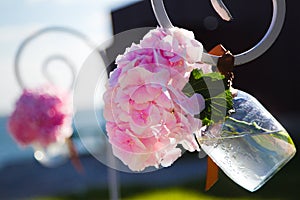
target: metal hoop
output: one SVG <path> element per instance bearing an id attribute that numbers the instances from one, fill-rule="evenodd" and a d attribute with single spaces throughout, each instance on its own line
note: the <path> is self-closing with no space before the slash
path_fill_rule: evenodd
<path id="1" fill-rule="evenodd" d="M 49 27 L 39 30 L 28 37 L 23 41 L 19 47 L 15 56 L 14 65 L 16 78 L 19 85 L 23 90 L 25 87 L 24 81 L 22 80 L 20 72 L 20 61 L 21 55 L 27 44 L 39 36 L 48 32 L 63 32 L 77 37 L 84 41 L 87 45 L 93 49 L 97 48 L 96 47 L 88 38 L 88 37 L 81 33 L 73 29 L 64 27 L 58 27 L 54 26 L 56 27 Z M 72 88 L 75 78 L 76 73 L 75 70 L 74 66 L 72 64 L 68 59 L 61 55 L 56 55 L 48 58 L 44 63 L 43 70 L 45 76 L 45 69 L 50 61 L 57 60 L 55 59 L 65 62 L 70 69 L 72 73 L 73 78 L 72 83 L 70 87 L 70 89 Z M 47 76 L 46 74 L 46 78 L 51 82 Z"/>
<path id="2" fill-rule="evenodd" d="M 76 70 L 73 63 L 68 59 L 65 57 L 61 55 L 53 55 L 49 57 L 43 62 L 42 69 L 43 76 L 47 78 L 49 82 L 54 83 L 53 79 L 52 79 L 47 70 L 48 70 L 50 63 L 54 61 L 60 61 L 66 64 L 70 70 L 72 74 L 72 80 L 70 86 L 71 89 L 73 85 L 75 80 L 76 74 Z"/>
<path id="3" fill-rule="evenodd" d="M 235 66 L 244 64 L 253 60 L 260 56 L 268 50 L 274 42 L 278 36 L 283 26 L 285 15 L 286 9 L 285 0 L 272 0 L 273 4 L 273 11 L 272 20 L 269 28 L 267 32 L 260 42 L 250 49 L 244 52 L 237 55 L 234 55 L 235 59 Z M 170 28 L 174 27 L 171 22 L 167 14 L 166 10 L 164 6 L 163 0 L 151 0 L 153 10 L 157 20 L 159 24 L 162 28 Z M 201 61 L 202 62 L 213 65 L 217 64 L 219 57 L 207 53 L 203 53 Z M 218 5 L 226 12 L 226 8 L 223 3 L 221 5 L 222 0 L 218 0 L 219 4 Z M 216 3 L 216 0 L 211 0 L 212 3 Z M 226 13 L 229 14 L 231 13 Z"/>

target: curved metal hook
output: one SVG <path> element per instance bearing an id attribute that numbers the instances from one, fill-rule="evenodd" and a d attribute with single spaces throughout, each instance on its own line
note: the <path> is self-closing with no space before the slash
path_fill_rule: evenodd
<path id="1" fill-rule="evenodd" d="M 215 10 L 223 20 L 230 21 L 234 18 L 232 16 L 231 14 L 222 1 L 223 0 L 211 0 L 211 3 Z"/>
<path id="2" fill-rule="evenodd" d="M 70 70 L 72 74 L 72 81 L 70 85 L 70 87 L 71 89 L 73 85 L 76 77 L 76 70 L 73 63 L 68 59 L 65 57 L 61 55 L 53 55 L 49 57 L 44 61 L 42 71 L 44 75 L 48 80 L 50 82 L 54 84 L 54 82 L 50 75 L 49 74 L 47 70 L 50 63 L 54 61 L 60 61 L 66 64 Z"/>
<path id="3" fill-rule="evenodd" d="M 244 64 L 253 60 L 260 56 L 269 49 L 274 42 L 278 36 L 282 28 L 284 22 L 286 9 L 285 0 L 272 0 L 273 4 L 273 12 L 271 24 L 267 32 L 260 42 L 250 49 L 244 52 L 237 55 L 234 55 L 235 59 L 235 66 Z M 162 28 L 170 28 L 174 27 L 171 22 L 167 14 L 162 0 L 151 0 L 153 10 L 157 20 L 159 24 Z M 230 19 L 231 17 L 230 13 L 221 0 L 211 0 L 212 5 L 221 17 L 226 20 Z M 208 64 L 215 65 L 217 64 L 219 57 L 207 53 L 203 53 L 201 61 Z"/>
<path id="4" fill-rule="evenodd" d="M 54 26 L 56 27 L 48 27 L 40 30 L 34 33 L 28 37 L 23 41 L 19 47 L 15 56 L 14 65 L 16 78 L 19 85 L 23 90 L 25 87 L 24 81 L 22 80 L 20 72 L 20 61 L 21 55 L 25 48 L 27 44 L 39 36 L 48 32 L 63 32 L 77 37 L 83 40 L 87 45 L 93 49 L 97 47 L 89 40 L 87 36 L 86 36 L 80 32 L 70 28 L 62 27 L 58 27 Z M 72 88 L 75 79 L 75 75 L 76 75 L 75 69 L 71 62 L 66 58 L 60 55 L 50 56 L 44 63 L 44 67 L 43 69 L 44 74 L 48 80 L 49 81 L 51 82 L 51 78 L 47 77 L 47 75 L 45 69 L 45 65 L 48 65 L 50 61 L 57 60 L 57 59 L 62 61 L 66 63 L 69 67 L 71 71 L 73 76 L 73 80 L 71 85 L 70 88 Z"/>

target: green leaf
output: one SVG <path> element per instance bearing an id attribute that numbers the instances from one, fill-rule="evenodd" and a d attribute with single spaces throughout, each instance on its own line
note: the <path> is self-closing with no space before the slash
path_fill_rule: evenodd
<path id="1" fill-rule="evenodd" d="M 233 99 L 231 93 L 229 89 L 228 82 L 224 75 L 223 75 L 218 72 L 214 72 L 206 74 L 204 74 L 201 70 L 195 69 L 192 72 L 188 82 L 183 89 L 183 92 L 189 97 L 196 93 L 201 94 L 205 100 L 205 108 L 199 115 L 195 116 L 202 120 L 203 125 L 210 125 L 223 119 L 228 115 L 228 111 L 232 109 L 233 105 Z"/>

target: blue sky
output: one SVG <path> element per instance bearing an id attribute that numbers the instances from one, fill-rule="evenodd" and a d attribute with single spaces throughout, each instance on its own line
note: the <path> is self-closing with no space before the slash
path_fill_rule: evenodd
<path id="1" fill-rule="evenodd" d="M 110 16 L 110 10 L 124 6 L 139 0 L 46 0 L 11 0 L 9 1 L 0 1 L 0 92 L 3 96 L 0 99 L 0 115 L 7 115 L 13 110 L 14 104 L 21 92 L 21 90 L 17 83 L 14 73 L 13 64 L 15 54 L 21 42 L 32 33 L 42 28 L 50 26 L 62 26 L 72 28 L 77 30 L 88 36 L 95 44 L 100 44 L 112 35 Z M 89 50 L 75 38 L 60 35 L 52 36 L 52 40 L 49 34 L 49 38 L 43 38 L 28 46 L 24 52 L 21 62 L 24 75 L 24 79 L 29 81 L 33 78 L 39 80 L 43 78 L 38 72 L 42 62 L 42 52 L 51 49 L 54 51 L 62 50 L 67 51 L 75 49 L 79 51 L 71 51 L 75 54 L 70 56 L 76 58 L 74 62 L 79 66 L 86 56 L 88 56 Z M 60 49 L 61 42 L 65 42 L 64 48 Z M 32 84 L 38 86 L 38 81 Z"/>

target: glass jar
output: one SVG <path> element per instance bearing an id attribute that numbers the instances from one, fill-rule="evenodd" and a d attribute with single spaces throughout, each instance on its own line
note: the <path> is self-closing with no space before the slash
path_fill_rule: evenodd
<path id="1" fill-rule="evenodd" d="M 226 118 L 224 122 L 217 123 L 208 128 L 197 137 L 197 139 L 201 147 L 223 171 L 229 177 L 235 182 L 249 191 L 253 192 L 260 188 L 265 183 L 291 159 L 296 154 L 296 148 L 291 138 L 287 132 L 279 122 L 252 96 L 238 89 L 237 94 L 233 101 L 234 105 L 234 110 L 232 114 Z"/>

